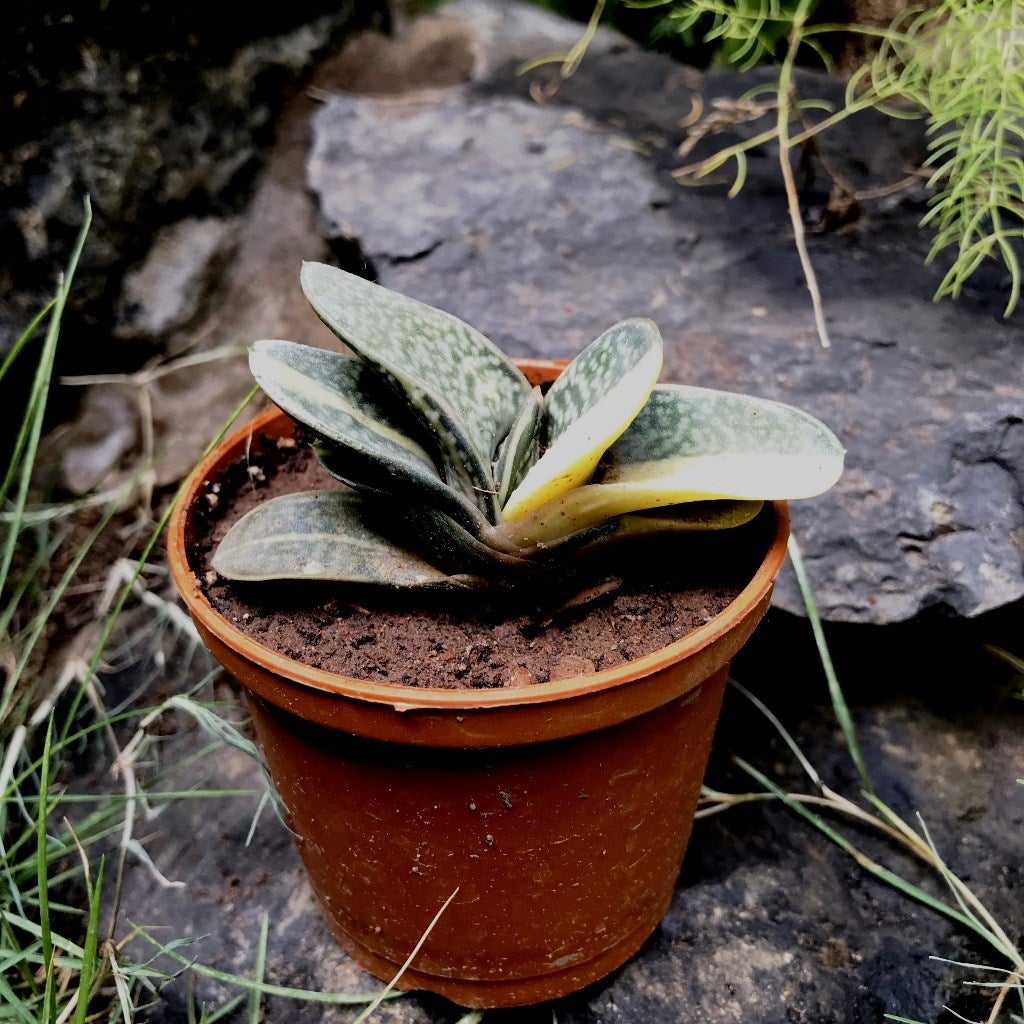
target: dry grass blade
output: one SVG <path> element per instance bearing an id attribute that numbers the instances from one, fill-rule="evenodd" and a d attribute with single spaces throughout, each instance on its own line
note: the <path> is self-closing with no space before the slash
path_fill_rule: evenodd
<path id="1" fill-rule="evenodd" d="M 353 1024 L 363 1024 L 379 1006 L 383 1000 L 389 996 L 408 969 L 442 916 L 459 892 L 460 888 L 456 887 L 437 912 L 423 933 L 406 960 L 395 975 L 369 1006 L 359 1014 Z"/>

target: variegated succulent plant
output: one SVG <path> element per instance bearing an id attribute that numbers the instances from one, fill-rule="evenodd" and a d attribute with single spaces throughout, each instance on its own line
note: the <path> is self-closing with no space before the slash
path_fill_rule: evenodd
<path id="1" fill-rule="evenodd" d="M 237 521 L 219 546 L 212 563 L 220 574 L 234 580 L 306 579 L 360 582 L 404 587 L 481 586 L 559 569 L 598 546 L 640 535 L 732 527 L 751 521 L 766 500 L 809 497 L 830 488 L 842 471 L 844 449 L 825 425 L 798 409 L 772 401 L 706 389 L 657 383 L 662 364 L 662 340 L 649 319 L 627 319 L 610 328 L 570 363 L 545 393 L 529 384 L 517 367 L 482 334 L 453 316 L 327 265 L 308 263 L 302 268 L 302 287 L 316 314 L 356 354 L 351 356 L 284 341 L 260 341 L 251 349 L 250 366 L 258 384 L 277 405 L 311 433 L 321 465 L 349 488 L 297 493 L 268 500 Z"/>

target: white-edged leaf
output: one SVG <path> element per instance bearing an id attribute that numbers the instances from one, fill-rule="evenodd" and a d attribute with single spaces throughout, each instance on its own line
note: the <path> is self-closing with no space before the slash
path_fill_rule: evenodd
<path id="1" fill-rule="evenodd" d="M 491 469 L 497 446 L 511 426 L 530 385 L 513 363 L 482 334 L 452 315 L 337 269 L 320 263 L 304 263 L 301 275 L 302 288 L 320 319 L 351 348 L 389 378 L 406 395 L 414 411 L 434 435 L 451 480 L 456 483 L 494 520 L 498 514 Z"/>
<path id="2" fill-rule="evenodd" d="M 795 499 L 814 496 L 830 488 L 841 475 L 845 452 L 835 435 L 817 419 L 794 407 L 755 397 L 680 385 L 659 385 L 629 428 L 607 452 L 592 483 L 579 487 L 500 529 L 509 542 L 524 546 L 554 540 L 615 516 L 687 502 L 726 499 L 748 501 Z"/>
<path id="3" fill-rule="evenodd" d="M 468 527 L 482 519 L 477 507 L 443 482 L 428 451 L 412 436 L 418 425 L 401 407 L 400 396 L 392 394 L 362 360 L 334 352 L 285 341 L 257 341 L 250 351 L 250 368 L 259 386 L 283 411 L 329 443 L 326 457 L 321 459 L 328 471 L 348 483 L 368 481 L 373 488 L 397 495 L 399 500 L 424 500 L 459 517 Z"/>
<path id="4" fill-rule="evenodd" d="M 837 481 L 842 471 L 845 451 L 836 436 L 818 419 L 793 406 L 752 396 L 681 385 L 662 385 L 656 388 L 639 416 L 606 455 L 598 479 L 603 486 L 655 487 L 681 494 L 680 501 L 726 498 L 745 500 L 784 500 L 810 497 L 824 492 Z"/>
<path id="5" fill-rule="evenodd" d="M 355 491 L 337 490 L 300 492 L 271 499 L 246 513 L 227 533 L 213 557 L 213 566 L 221 576 L 237 581 L 306 580 L 350 582 L 408 588 L 467 586 L 477 582 L 466 576 L 448 576 L 416 554 L 398 547 L 378 534 L 373 527 L 374 511 Z"/>
<path id="6" fill-rule="evenodd" d="M 361 360 L 335 352 L 282 340 L 260 340 L 250 349 L 249 362 L 251 372 L 262 389 L 282 410 L 315 433 L 337 445 L 353 449 L 386 463 L 398 462 L 409 473 L 426 473 L 439 480 L 432 457 L 424 447 L 408 434 L 409 420 L 396 416 L 381 392 L 381 383 Z"/>
<path id="7" fill-rule="evenodd" d="M 503 504 L 511 492 L 520 482 L 537 460 L 539 453 L 539 431 L 543 414 L 544 402 L 540 387 L 534 387 L 524 400 L 521 410 L 508 435 L 501 445 L 495 467 L 495 479 L 498 491 L 498 503 Z"/>
<path id="8" fill-rule="evenodd" d="M 502 521 L 516 520 L 588 481 L 606 450 L 622 434 L 643 407 L 660 374 L 662 363 L 662 341 L 656 325 L 646 318 L 633 318 L 616 324 L 580 353 L 559 375 L 545 397 L 543 436 L 547 448 L 509 497 L 502 510 Z"/>

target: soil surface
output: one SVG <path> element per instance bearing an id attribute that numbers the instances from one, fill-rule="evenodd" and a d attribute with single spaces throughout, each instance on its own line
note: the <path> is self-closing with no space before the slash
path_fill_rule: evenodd
<path id="1" fill-rule="evenodd" d="M 220 481 L 211 481 L 189 556 L 209 600 L 218 611 L 254 640 L 302 663 L 347 676 L 412 686 L 450 688 L 521 686 L 608 669 L 661 648 L 705 624 L 737 596 L 760 562 L 772 529 L 770 513 L 724 535 L 692 534 L 624 548 L 584 565 L 569 580 L 487 594 L 473 592 L 401 594 L 372 587 L 301 583 L 232 584 L 212 571 L 211 556 L 231 525 L 256 505 L 285 492 L 342 487 L 320 467 L 313 453 L 300 443 L 254 443 L 247 458 L 231 466 Z"/>

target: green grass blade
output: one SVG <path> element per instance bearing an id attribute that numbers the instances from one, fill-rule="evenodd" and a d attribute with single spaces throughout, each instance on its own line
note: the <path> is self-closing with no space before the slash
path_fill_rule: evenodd
<path id="1" fill-rule="evenodd" d="M 60 330 L 61 320 L 74 275 L 91 223 L 91 205 L 87 196 L 84 203 L 85 214 L 83 224 L 67 267 L 63 281 L 57 291 L 37 372 L 31 389 L 27 410 L 17 437 L 10 464 L 0 489 L 0 507 L 2 507 L 16 475 L 20 468 L 20 479 L 14 505 L 13 523 L 7 534 L 0 558 L 0 593 L 5 589 L 19 534 L 20 517 L 23 515 L 42 429 L 47 398 Z"/>
<path id="2" fill-rule="evenodd" d="M 165 955 L 184 967 L 200 975 L 249 991 L 255 991 L 261 994 L 310 1002 L 342 1006 L 359 1006 L 371 1003 L 377 998 L 377 993 L 332 993 L 260 983 L 248 978 L 215 969 L 185 957 L 177 951 L 177 947 L 196 940 L 188 939 L 162 944 L 140 929 L 138 935 L 158 950 L 159 954 Z M 392 997 L 397 998 L 401 993 L 395 993 Z"/>
<path id="3" fill-rule="evenodd" d="M 56 997 L 53 958 L 54 947 L 50 921 L 48 891 L 48 868 L 47 827 L 49 792 L 49 779 L 53 726 L 52 717 L 47 726 L 41 763 L 36 826 L 36 859 L 40 937 L 45 972 L 44 1001 L 44 1021 L 49 1024 L 56 1020 Z"/>
<path id="4" fill-rule="evenodd" d="M 265 912 L 262 917 L 253 973 L 253 980 L 255 985 L 250 994 L 248 1012 L 248 1024 L 260 1024 L 261 1016 L 261 988 L 264 982 L 269 924 L 269 915 Z"/>
<path id="5" fill-rule="evenodd" d="M 74 1020 L 75 1024 L 85 1024 L 88 1012 L 91 985 L 98 966 L 97 955 L 99 920 L 101 905 L 104 859 L 100 857 L 95 884 L 89 888 L 89 915 L 86 935 L 83 948 L 84 950 L 79 977 L 77 1002 Z"/>
<path id="6" fill-rule="evenodd" d="M 24 984 L 34 995 L 38 995 L 39 990 L 33 974 L 26 965 L 26 953 L 10 925 L 5 914 L 0 912 L 0 932 L 2 932 L 4 943 L 3 949 L 12 951 L 10 956 L 0 966 L 0 978 L 3 978 L 12 967 L 17 969 Z M 17 895 L 17 890 L 11 883 L 9 889 L 12 894 Z M 20 900 L 16 900 L 21 914 Z"/>
<path id="7" fill-rule="evenodd" d="M 215 1011 L 211 1013 L 207 1014 L 204 1008 L 202 1020 L 207 1024 L 214 1024 L 228 1016 L 244 1001 L 244 995 L 240 995 L 231 999 Z"/>
<path id="8" fill-rule="evenodd" d="M 143 569 L 165 530 L 181 492 L 181 487 L 169 504 L 153 530 L 137 561 L 133 574 L 124 584 L 107 620 L 88 667 L 87 678 L 94 674 L 123 609 Z M 258 387 L 253 387 L 248 394 L 234 409 L 218 433 L 208 445 L 196 464 L 206 457 L 221 440 L 247 406 L 259 392 Z M 61 729 L 60 744 L 65 745 L 71 732 L 78 710 L 86 693 L 86 687 L 81 685 L 73 698 Z"/>
<path id="9" fill-rule="evenodd" d="M 855 861 L 859 866 L 906 896 L 955 921 L 979 935 L 987 942 L 991 942 L 991 934 L 970 917 L 879 864 L 864 854 L 827 822 L 783 790 L 763 774 L 741 758 L 735 758 L 737 765 L 761 785 L 821 832 Z"/>
<path id="10" fill-rule="evenodd" d="M 11 349 L 0 366 L 0 382 L 4 378 L 10 367 L 23 349 L 35 334 L 42 322 L 54 307 L 56 300 L 52 298 L 33 319 Z"/>
<path id="11" fill-rule="evenodd" d="M 124 971 L 118 961 L 112 946 L 108 950 L 111 972 L 114 982 L 121 1014 L 125 1024 L 133 1024 L 133 1009 L 130 985 Z"/>
<path id="12" fill-rule="evenodd" d="M 812 590 L 808 578 L 798 543 L 791 534 L 787 545 L 814 637 L 820 660 L 827 682 L 832 705 L 843 735 L 847 748 L 865 789 L 869 793 L 874 793 L 874 786 L 859 746 L 854 724 L 833 664 Z"/>
<path id="13" fill-rule="evenodd" d="M 436 925 L 448 907 L 460 892 L 457 886 L 439 909 L 423 932 L 407 958 L 397 972 L 373 1000 L 356 1018 L 353 1024 L 364 1024 L 381 1004 L 385 1000 L 393 993 L 399 981 L 416 957 Z"/>
<path id="14" fill-rule="evenodd" d="M 815 786 L 820 790 L 823 784 L 819 774 L 803 752 L 792 736 L 777 717 L 763 702 L 744 686 L 730 676 L 729 683 L 736 689 L 766 717 L 789 748 Z"/>
<path id="15" fill-rule="evenodd" d="M 8 638 L 13 645 L 19 642 L 19 636 L 8 637 L 9 625 L 24 605 L 28 591 L 38 580 L 40 576 L 51 563 L 53 557 L 61 546 L 65 537 L 58 534 L 42 545 L 33 558 L 24 568 L 21 578 L 11 592 L 10 599 L 0 613 L 0 635 Z"/>
<path id="16" fill-rule="evenodd" d="M 29 1011 L 25 1004 L 14 991 L 0 973 L 0 1008 L 11 1013 L 11 1017 L 5 1019 L 16 1020 L 22 1024 L 39 1024 L 38 1018 Z"/>
<path id="17" fill-rule="evenodd" d="M 35 648 L 60 600 L 75 577 L 82 563 L 94 545 L 121 507 L 115 505 L 103 516 L 81 544 L 42 608 L 37 612 L 30 633 L 23 643 L 20 655 L 13 671 L 6 680 L 0 705 L 0 728 L 7 716 L 10 702 L 14 697 L 18 685 Z M 0 621 L 0 629 L 6 624 Z"/>

